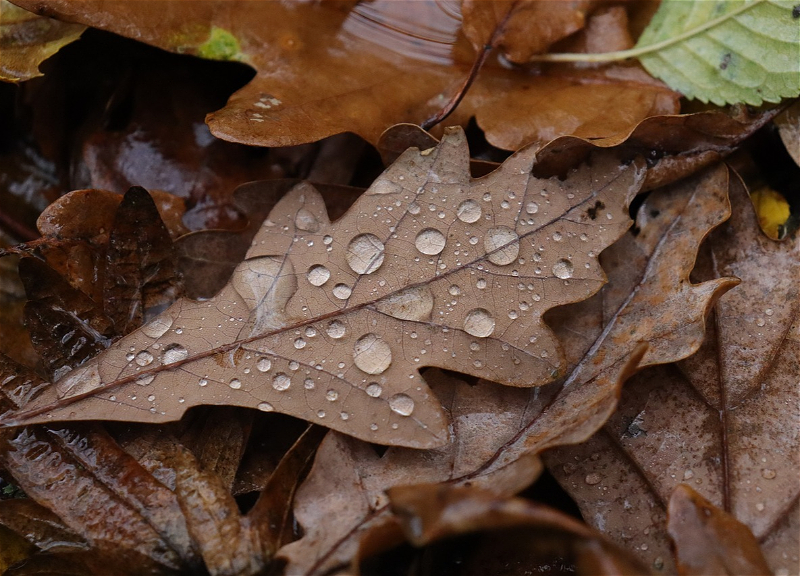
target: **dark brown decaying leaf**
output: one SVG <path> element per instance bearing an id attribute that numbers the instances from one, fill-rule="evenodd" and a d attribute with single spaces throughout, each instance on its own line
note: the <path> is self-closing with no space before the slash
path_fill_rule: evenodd
<path id="1" fill-rule="evenodd" d="M 442 448 L 425 451 L 393 446 L 380 456 L 368 443 L 336 433 L 330 433 L 322 443 L 308 477 L 298 491 L 294 507 L 295 518 L 304 530 L 303 538 L 282 548 L 279 555 L 288 561 L 287 574 L 322 574 L 347 566 L 358 548 L 360 539 L 371 531 L 385 527 L 392 522 L 385 490 L 393 486 L 431 482 L 452 482 L 469 475 L 489 459 L 505 443 L 510 441 L 535 405 L 535 396 L 527 390 L 500 386 L 483 380 L 473 386 L 432 369 L 425 376 L 452 419 L 450 443 Z M 499 496 L 510 496 L 524 488 L 540 473 L 541 466 L 537 458 L 523 457 L 506 476 L 486 483 L 479 477 L 472 479 L 474 485 L 483 486 Z M 332 524 L 325 520 L 333 517 L 337 520 Z"/>
<path id="2" fill-rule="evenodd" d="M 53 553 L 60 552 L 74 552 L 88 548 L 88 544 L 79 536 L 65 525 L 58 516 L 45 507 L 29 499 L 15 499 L 4 501 L 0 507 L 0 524 L 11 528 L 17 533 L 22 535 L 40 550 Z"/>
<path id="3" fill-rule="evenodd" d="M 745 140 L 775 117 L 781 111 L 780 107 L 753 112 L 745 108 L 734 107 L 731 113 L 711 111 L 683 115 L 650 117 L 637 124 L 630 132 L 603 139 L 585 139 L 568 136 L 554 139 L 542 148 L 537 159 L 537 174 L 543 176 L 562 173 L 576 162 L 598 147 L 612 147 L 624 157 L 639 154 L 646 155 L 648 166 L 647 178 L 642 190 L 650 190 L 673 183 L 719 161 L 731 153 Z"/>
<path id="4" fill-rule="evenodd" d="M 401 521 L 405 537 L 415 546 L 423 546 L 447 539 L 470 534 L 481 533 L 483 537 L 466 557 L 465 573 L 507 574 L 524 574 L 534 570 L 547 570 L 554 561 L 577 565 L 576 574 L 597 575 L 639 575 L 647 573 L 647 569 L 634 558 L 577 520 L 545 505 L 517 498 L 501 499 L 491 492 L 478 489 L 429 484 L 392 488 L 388 493 L 392 508 Z"/>
<path id="5" fill-rule="evenodd" d="M 38 67 L 40 63 L 54 54 L 63 46 L 78 39 L 86 27 L 37 16 L 13 5 L 6 0 L 0 0 L 0 81 L 17 82 L 28 80 L 41 75 Z"/>
<path id="6" fill-rule="evenodd" d="M 444 414 L 417 372 L 422 363 L 458 370 L 516 386 L 540 385 L 556 377 L 561 364 L 558 346 L 540 319 L 544 309 L 591 296 L 604 282 L 595 254 L 617 239 L 630 225 L 626 208 L 644 174 L 637 163 L 621 165 L 611 155 L 599 156 L 562 179 L 536 180 L 529 176 L 534 153 L 530 147 L 509 158 L 499 170 L 477 181 L 469 178 L 467 146 L 462 130 L 456 128 L 434 150 L 408 152 L 371 185 L 346 216 L 331 225 L 320 195 L 308 185 L 297 186 L 275 206 L 227 287 L 205 303 L 182 300 L 141 329 L 116 342 L 107 351 L 63 378 L 7 423 L 96 418 L 153 422 L 178 419 L 187 407 L 198 404 L 240 405 L 291 414 L 374 442 L 422 447 L 438 446 L 447 441 Z M 494 299 L 481 297 L 490 283 Z"/>
<path id="7" fill-rule="evenodd" d="M 718 301 L 704 345 L 696 355 L 676 365 L 660 368 L 636 378 L 625 389 L 619 410 L 601 432 L 583 446 L 559 449 L 546 457 L 552 473 L 587 513 L 587 521 L 605 531 L 614 541 L 634 546 L 643 559 L 667 570 L 669 553 L 664 517 L 671 492 L 678 483 L 685 482 L 753 531 L 772 570 L 793 573 L 798 563 L 798 498 L 800 487 L 796 472 L 800 463 L 800 439 L 793 423 L 797 421 L 796 387 L 799 371 L 797 355 L 798 275 L 798 240 L 779 243 L 766 238 L 758 232 L 751 202 L 736 180 L 731 192 L 734 215 L 730 222 L 713 233 L 698 264 L 699 277 L 711 278 L 729 274 L 739 277 L 743 283 Z M 647 206 L 643 215 L 649 223 L 672 222 L 668 203 Z M 625 507 L 611 507 L 609 502 L 625 502 Z M 578 469 L 578 461 L 590 465 Z"/>
<path id="8" fill-rule="evenodd" d="M 460 32 L 461 24 L 458 8 L 431 1 L 328 2 L 299 4 L 238 2 L 185 5 L 171 2 L 167 8 L 154 2 L 112 3 L 50 1 L 17 0 L 20 5 L 70 21 L 81 22 L 177 52 L 246 62 L 258 70 L 255 79 L 232 96 L 226 107 L 207 118 L 212 132 L 223 139 L 263 146 L 283 146 L 319 140 L 336 133 L 353 132 L 374 143 L 387 127 L 400 122 L 421 123 L 441 110 L 461 89 L 477 56 Z M 534 141 L 544 142 L 558 135 L 572 134 L 593 139 L 625 133 L 646 116 L 678 112 L 678 96 L 634 66 L 613 66 L 602 71 L 548 68 L 538 75 L 492 63 L 481 71 L 454 118 L 464 125 L 473 114 L 493 145 L 512 150 Z M 561 31 L 538 40 L 544 46 L 579 23 L 575 21 L 565 28 L 561 23 L 544 28 Z M 508 32 L 509 45 L 528 32 L 514 28 L 522 19 L 512 18 Z M 522 8 L 536 12 L 546 3 L 532 2 Z"/>
<path id="9" fill-rule="evenodd" d="M 771 573 L 762 553 L 758 542 L 748 527 L 710 503 L 689 486 L 681 483 L 674 490 L 668 503 L 668 532 L 675 545 L 676 562 L 679 574 L 690 576 L 711 574 L 746 575 L 759 576 Z"/>
<path id="10" fill-rule="evenodd" d="M 389 523 L 383 491 L 393 486 L 426 482 L 446 482 L 483 486 L 502 496 L 512 495 L 538 474 L 536 454 L 546 448 L 584 440 L 602 425 L 615 408 L 621 382 L 631 371 L 629 355 L 647 365 L 661 363 L 690 355 L 702 342 L 705 314 L 716 298 L 736 282 L 729 278 L 693 285 L 688 280 L 698 245 L 707 232 L 727 217 L 728 170 L 720 165 L 697 178 L 661 195 L 674 200 L 672 226 L 649 227 L 610 248 L 625 265 L 612 266 L 609 285 L 597 296 L 576 306 L 568 320 L 553 318 L 566 349 L 571 371 L 566 381 L 533 391 L 505 390 L 502 395 L 485 382 L 472 387 L 451 380 L 433 388 L 450 412 L 454 423 L 450 443 L 440 450 L 423 452 L 391 447 L 380 459 L 365 443 L 333 434 L 323 443 L 308 479 L 298 492 L 295 515 L 306 531 L 303 538 L 281 550 L 281 556 L 290 560 L 289 571 L 305 574 L 319 574 L 346 564 L 363 533 Z M 335 516 L 340 520 L 333 528 L 321 522 L 321 518 Z M 646 352 L 637 346 L 638 338 L 651 344 Z M 327 497 L 332 491 L 341 495 L 336 501 Z"/>

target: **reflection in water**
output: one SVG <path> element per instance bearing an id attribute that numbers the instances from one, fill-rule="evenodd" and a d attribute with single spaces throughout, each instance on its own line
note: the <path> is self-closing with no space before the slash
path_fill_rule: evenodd
<path id="1" fill-rule="evenodd" d="M 340 34 L 341 40 L 356 39 L 368 42 L 402 56 L 425 62 L 447 65 L 453 63 L 453 48 L 459 33 L 461 22 L 461 14 L 458 0 L 376 0 L 357 4 L 351 11 L 343 24 Z"/>

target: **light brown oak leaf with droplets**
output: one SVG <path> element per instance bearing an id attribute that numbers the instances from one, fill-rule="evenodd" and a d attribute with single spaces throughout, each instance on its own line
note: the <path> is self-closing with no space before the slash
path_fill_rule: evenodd
<path id="1" fill-rule="evenodd" d="M 475 181 L 469 177 L 469 155 L 463 130 L 454 128 L 435 149 L 410 149 L 382 174 L 342 218 L 331 224 L 320 195 L 309 184 L 298 185 L 274 207 L 227 286 L 207 301 L 180 300 L 162 314 L 62 379 L 16 414 L 5 414 L 4 424 L 95 419 L 159 422 L 178 419 L 188 407 L 200 404 L 237 405 L 290 414 L 372 442 L 421 448 L 444 445 L 448 438 L 446 414 L 419 374 L 419 367 L 435 365 L 519 387 L 541 386 L 563 373 L 563 357 L 555 337 L 540 319 L 548 308 L 591 297 L 606 281 L 596 256 L 629 228 L 628 203 L 640 188 L 645 171 L 641 162 L 622 163 L 612 154 L 600 153 L 562 179 L 537 179 L 530 174 L 536 151 L 531 146 L 510 157 L 497 171 Z"/>

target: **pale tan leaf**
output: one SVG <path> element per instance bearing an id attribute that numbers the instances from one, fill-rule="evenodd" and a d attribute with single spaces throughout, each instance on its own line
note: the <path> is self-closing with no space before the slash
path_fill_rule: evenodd
<path id="1" fill-rule="evenodd" d="M 548 463 L 554 475 L 588 513 L 587 520 L 619 542 L 636 548 L 641 558 L 660 568 L 669 566 L 669 550 L 664 519 L 669 498 L 675 486 L 684 481 L 713 503 L 747 525 L 761 542 L 769 565 L 777 572 L 793 573 L 799 563 L 797 505 L 800 488 L 796 472 L 800 466 L 800 437 L 797 430 L 798 332 L 798 240 L 779 243 L 763 237 L 757 228 L 752 205 L 737 179 L 731 189 L 734 218 L 712 234 L 697 271 L 704 277 L 736 275 L 743 283 L 718 301 L 706 341 L 696 355 L 677 364 L 641 374 L 626 387 L 619 410 L 600 433 L 583 446 L 558 450 L 548 455 Z M 651 204 L 644 206 L 642 227 L 670 223 L 663 203 Z"/>
<path id="2" fill-rule="evenodd" d="M 469 156 L 463 132 L 456 127 L 433 149 L 421 152 L 412 148 L 379 177 L 343 218 L 330 224 L 321 196 L 307 183 L 296 187 L 274 207 L 225 289 L 205 302 L 180 300 L 157 318 L 63 378 L 7 423 L 78 419 L 161 421 L 177 419 L 187 407 L 199 404 L 239 405 L 290 414 L 374 442 L 424 448 L 447 442 L 446 420 L 440 406 L 417 371 L 426 364 L 457 370 L 519 387 L 537 386 L 556 378 L 562 368 L 560 348 L 540 317 L 549 308 L 589 297 L 605 282 L 596 255 L 623 234 L 630 224 L 626 206 L 639 188 L 645 172 L 639 163 L 622 164 L 611 155 L 598 155 L 563 179 L 539 180 L 531 176 L 534 149 L 523 149 L 486 178 L 472 180 L 468 170 Z"/>
<path id="3" fill-rule="evenodd" d="M 322 444 L 310 476 L 298 493 L 295 516 L 306 530 L 305 537 L 280 551 L 294 573 L 317 574 L 345 565 L 363 534 L 389 521 L 383 491 L 396 485 L 446 481 L 463 485 L 480 485 L 502 496 L 511 495 L 537 474 L 535 455 L 547 447 L 583 441 L 597 430 L 614 410 L 622 381 L 630 374 L 639 359 L 647 366 L 690 355 L 702 342 L 705 313 L 717 297 L 736 283 L 729 277 L 695 285 L 688 279 L 701 238 L 728 216 L 727 192 L 728 170 L 719 166 L 663 194 L 660 202 L 671 211 L 660 222 L 672 222 L 672 226 L 648 227 L 614 245 L 607 259 L 615 258 L 609 285 L 596 297 L 571 308 L 571 323 L 553 317 L 565 344 L 571 371 L 566 381 L 532 391 L 507 391 L 502 398 L 481 382 L 473 388 L 457 384 L 457 394 L 434 387 L 446 407 L 450 405 L 454 422 L 451 443 L 438 451 L 414 451 L 392 448 L 379 459 L 367 444 L 333 435 Z M 335 528 L 320 522 L 321 518 L 337 516 Z M 637 344 L 640 339 L 651 344 L 647 351 Z M 341 497 L 331 500 L 330 493 L 338 493 Z M 641 212 L 640 223 L 649 213 Z"/>

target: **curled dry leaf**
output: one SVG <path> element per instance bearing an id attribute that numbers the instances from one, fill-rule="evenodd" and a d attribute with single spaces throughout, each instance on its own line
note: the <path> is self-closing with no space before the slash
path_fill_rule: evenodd
<path id="1" fill-rule="evenodd" d="M 747 575 L 759 576 L 772 573 L 762 553 L 758 542 L 748 527 L 710 503 L 689 486 L 681 483 L 674 490 L 668 503 L 668 532 L 674 543 L 678 574 L 690 576 L 712 574 Z"/>
<path id="2" fill-rule="evenodd" d="M 291 4 L 279 2 L 230 2 L 192 5 L 150 2 L 121 3 L 18 0 L 19 5 L 69 21 L 78 22 L 131 37 L 168 50 L 248 63 L 258 71 L 253 81 L 233 95 L 225 108 L 208 116 L 210 131 L 222 139 L 260 146 L 284 146 L 319 140 L 334 134 L 351 131 L 374 143 L 386 128 L 399 122 L 422 123 L 439 112 L 461 92 L 474 64 L 480 59 L 461 32 L 460 8 L 433 0 L 408 2 L 384 1 L 355 3 L 351 1 Z M 624 133 L 646 116 L 678 112 L 678 95 L 637 67 L 613 66 L 601 71 L 552 68 L 534 76 L 526 70 L 511 70 L 496 62 L 483 68 L 459 109 L 458 122 L 465 124 L 473 114 L 493 145 L 514 150 L 534 140 L 542 142 L 565 133 L 594 139 Z M 547 2 L 518 2 L 521 16 L 509 19 L 505 39 L 516 46 L 528 30 L 516 27 Z M 546 45 L 579 23 L 570 16 L 567 23 L 544 26 L 539 44 Z"/>
<path id="3" fill-rule="evenodd" d="M 606 532 L 613 540 L 636 549 L 642 560 L 668 571 L 669 553 L 663 518 L 674 486 L 684 481 L 753 530 L 773 571 L 795 572 L 798 562 L 798 497 L 800 490 L 796 472 L 800 463 L 800 439 L 797 431 L 798 323 L 798 240 L 776 243 L 760 235 L 751 204 L 742 186 L 734 179 L 731 194 L 734 218 L 711 236 L 698 266 L 704 278 L 735 274 L 743 283 L 717 302 L 706 341 L 696 355 L 676 365 L 659 368 L 637 377 L 625 389 L 619 410 L 600 433 L 582 446 L 560 449 L 548 455 L 547 462 L 553 474 L 587 513 L 587 521 Z M 653 203 L 643 208 L 640 227 L 667 227 L 673 220 L 668 204 L 653 196 Z"/>
<path id="4" fill-rule="evenodd" d="M 612 267 L 609 285 L 598 295 L 562 316 L 552 318 L 565 345 L 572 371 L 564 381 L 533 391 L 505 390 L 502 396 L 485 382 L 473 387 L 455 383 L 433 388 L 450 409 L 453 422 L 450 444 L 436 451 L 420 452 L 391 447 L 380 459 L 367 444 L 333 434 L 323 443 L 311 472 L 298 494 L 295 510 L 297 520 L 306 530 L 304 537 L 280 551 L 290 561 L 289 569 L 301 574 L 320 574 L 347 563 L 364 532 L 389 523 L 383 491 L 393 486 L 423 482 L 445 482 L 483 486 L 504 497 L 513 494 L 539 474 L 534 455 L 549 447 L 586 440 L 602 425 L 615 408 L 621 385 L 639 360 L 646 365 L 668 362 L 691 354 L 702 342 L 705 315 L 716 298 L 736 283 L 730 277 L 695 285 L 688 281 L 699 243 L 709 230 L 728 217 L 726 168 L 720 166 L 671 194 L 676 196 L 673 218 L 664 220 L 675 224 L 628 235 L 609 250 L 615 251 L 619 264 Z M 320 524 L 320 517 L 338 517 L 335 527 Z M 651 343 L 646 352 L 638 345 L 639 340 Z M 333 490 L 342 496 L 337 500 L 328 498 Z"/>
<path id="5" fill-rule="evenodd" d="M 595 255 L 622 235 L 629 225 L 626 206 L 638 189 L 644 173 L 637 163 L 621 164 L 610 155 L 597 156 L 564 179 L 532 179 L 533 149 L 522 150 L 487 177 L 473 181 L 468 174 L 468 153 L 463 131 L 455 128 L 435 150 L 410 150 L 377 180 L 342 219 L 330 224 L 321 196 L 307 184 L 295 188 L 275 206 L 227 286 L 213 298 L 203 302 L 179 301 L 157 318 L 63 378 L 16 415 L 6 414 L 5 424 L 77 419 L 160 421 L 177 419 L 187 407 L 198 404 L 240 405 L 297 416 L 373 442 L 420 447 L 440 446 L 448 440 L 443 410 L 418 373 L 420 365 L 437 365 L 521 387 L 540 385 L 556 377 L 561 367 L 559 347 L 540 317 L 547 308 L 588 297 L 599 289 L 604 279 Z"/>
<path id="6" fill-rule="evenodd" d="M 800 167 L 800 101 L 796 101 L 795 103 L 776 118 L 775 122 L 778 127 L 781 138 L 787 150 L 794 160 Z"/>
<path id="7" fill-rule="evenodd" d="M 78 39 L 86 28 L 82 25 L 63 22 L 38 16 L 14 5 L 6 0 L 0 0 L 0 80 L 8 82 L 18 82 L 41 76 L 38 65 L 54 54 L 64 46 Z"/>
<path id="8" fill-rule="evenodd" d="M 646 568 L 633 557 L 584 524 L 561 512 L 542 504 L 518 498 L 501 499 L 491 492 L 478 489 L 431 484 L 392 488 L 388 493 L 393 511 L 399 516 L 406 538 L 415 546 L 425 546 L 442 540 L 481 532 L 483 537 L 467 555 L 465 570 L 486 573 L 505 573 L 513 567 L 524 567 L 522 573 L 546 569 L 555 560 L 576 565 L 576 574 L 609 575 L 639 575 L 648 573 Z"/>
<path id="9" fill-rule="evenodd" d="M 568 136 L 556 138 L 542 148 L 537 159 L 537 175 L 548 175 L 560 173 L 598 147 L 612 147 L 624 156 L 642 154 L 647 158 L 648 166 L 647 178 L 642 190 L 650 190 L 670 184 L 690 175 L 702 168 L 714 164 L 732 152 L 744 141 L 780 113 L 781 107 L 751 113 L 747 108 L 732 108 L 732 113 L 711 111 L 682 115 L 649 117 L 638 124 L 628 133 L 604 139 L 584 139 Z"/>

